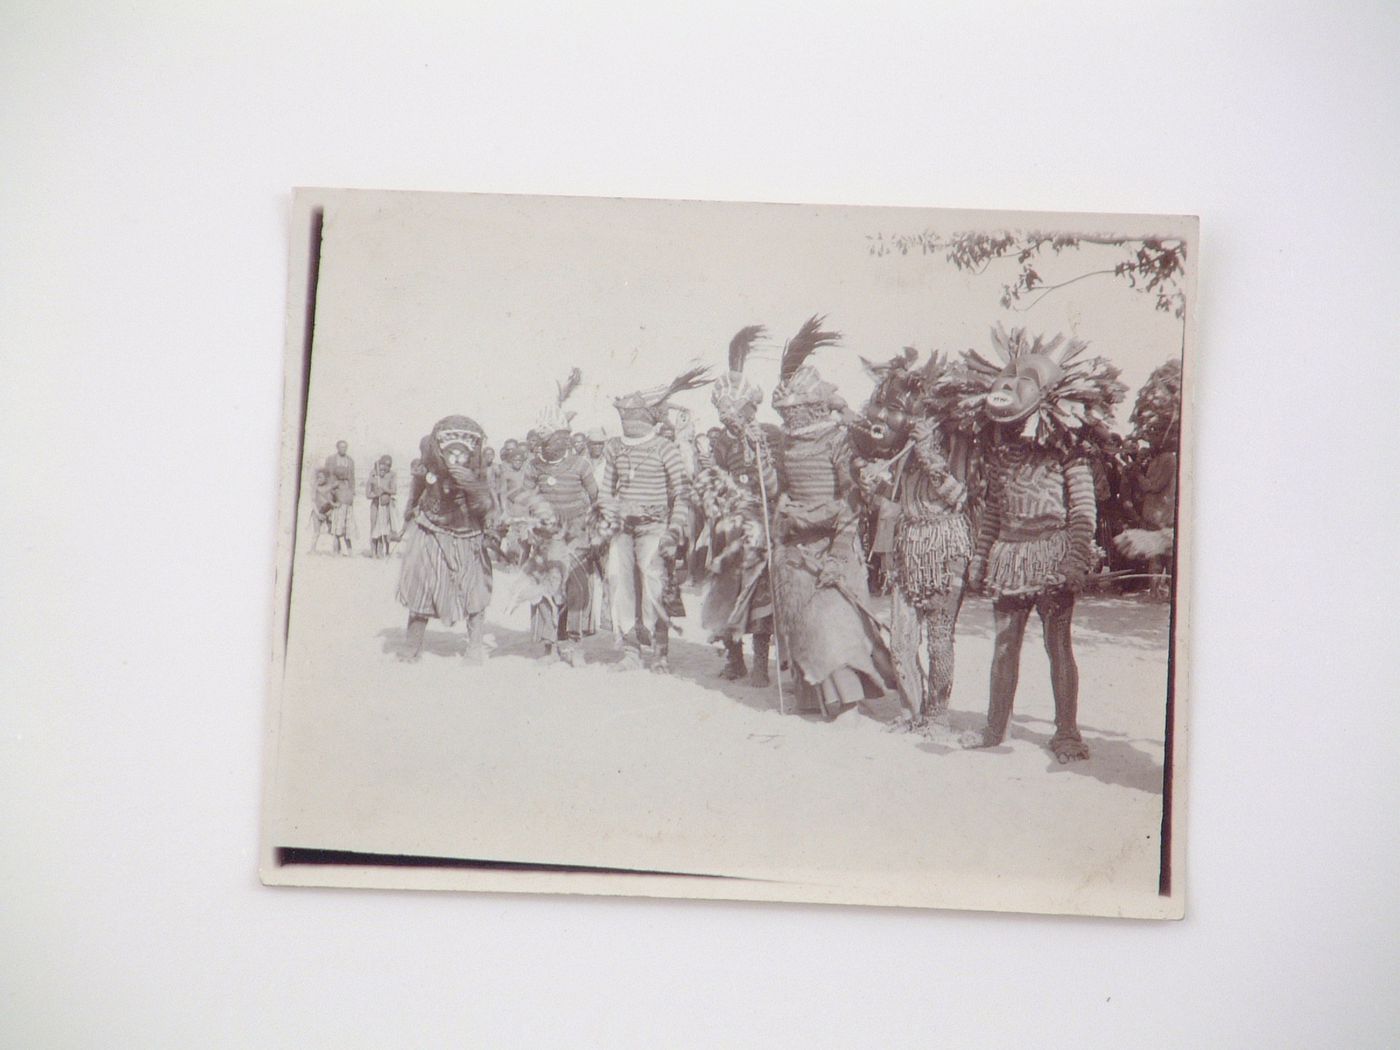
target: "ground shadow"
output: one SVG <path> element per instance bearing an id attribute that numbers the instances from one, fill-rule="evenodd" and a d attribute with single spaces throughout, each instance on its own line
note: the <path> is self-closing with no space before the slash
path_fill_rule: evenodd
<path id="1" fill-rule="evenodd" d="M 1075 643 L 1087 646 L 1121 646 L 1131 649 L 1163 652 L 1168 644 L 1170 608 L 1169 604 L 1130 597 L 1105 597 L 1085 595 L 1078 598 L 1074 615 Z M 957 634 L 992 640 L 994 636 L 993 601 L 979 594 L 966 597 L 957 626 Z M 1033 613 L 1027 626 L 1026 644 L 1039 643 L 1043 637 L 1038 617 Z"/>
<path id="2" fill-rule="evenodd" d="M 1048 757 L 1047 772 L 1088 775 L 1108 785 L 1126 787 L 1156 795 L 1162 795 L 1164 769 L 1162 764 L 1134 746 L 1134 742 L 1121 734 L 1102 734 L 1119 739 L 1100 739 L 1091 735 L 1086 741 L 1090 750 L 1090 759 L 1061 765 L 1048 751 L 1053 729 L 1038 733 L 1026 723 L 1035 722 L 1053 728 L 1053 724 L 1040 719 L 1016 718 L 1009 734 L 1046 749 Z M 1088 726 L 1080 726 L 1081 730 L 1097 735 L 1100 731 Z"/>
<path id="3" fill-rule="evenodd" d="M 505 655 L 528 656 L 539 655 L 539 643 L 533 642 L 528 632 L 508 629 L 488 622 L 485 632 L 495 643 L 488 654 L 488 658 Z M 460 657 L 466 652 L 467 642 L 464 629 L 459 625 L 457 629 L 430 629 L 425 632 L 423 653 L 445 657 Z M 407 651 L 406 627 L 380 629 L 377 636 L 382 639 L 381 652 L 397 655 Z"/>

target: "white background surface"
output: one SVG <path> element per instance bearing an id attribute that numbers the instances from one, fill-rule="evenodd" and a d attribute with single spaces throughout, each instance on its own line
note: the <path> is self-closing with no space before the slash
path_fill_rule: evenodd
<path id="1" fill-rule="evenodd" d="M 1400 16 L 1393 4 L 1272 5 L 1253 11 L 1167 5 L 862 5 L 777 13 L 716 5 L 685 16 L 644 4 L 601 11 L 436 8 L 45 4 L 0 9 L 0 447 L 4 454 L 0 699 L 0 1041 L 5 1046 L 1384 1046 L 1397 1036 L 1397 671 L 1379 657 L 1395 641 L 1397 332 L 1395 302 Z M 1201 214 L 1203 237 L 1188 919 L 1167 924 L 759 905 L 264 889 L 254 876 L 281 370 L 288 189 L 292 184 Z"/>

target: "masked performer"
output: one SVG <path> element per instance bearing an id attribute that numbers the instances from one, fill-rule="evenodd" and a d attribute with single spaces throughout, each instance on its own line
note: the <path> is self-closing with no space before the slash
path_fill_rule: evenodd
<path id="1" fill-rule="evenodd" d="M 1078 340 L 1030 338 L 1022 328 L 1007 332 L 999 326 L 991 335 L 1001 363 L 993 363 L 974 351 L 964 353 L 965 368 L 938 384 L 940 396 L 960 427 L 979 441 L 988 475 L 986 503 L 979 520 L 968 584 L 993 596 L 996 635 L 991 673 L 988 725 L 965 741 L 970 746 L 996 746 L 1004 739 L 1018 681 L 1020 653 L 1029 614 L 1033 607 L 1040 616 L 1050 662 L 1056 729 L 1049 746 L 1061 763 L 1089 757 L 1077 725 L 1078 673 L 1072 647 L 1072 619 L 1077 591 L 1100 557 L 1095 546 L 1096 508 L 1090 457 L 1093 444 L 1106 441 L 1112 408 L 1125 394 L 1116 369 L 1102 358 L 1083 359 L 1086 344 Z"/>
<path id="2" fill-rule="evenodd" d="M 830 717 L 846 704 L 883 695 L 882 680 L 891 688 L 896 684 L 890 654 L 879 633 L 881 625 L 871 611 L 864 561 L 858 542 L 859 516 L 852 470 L 852 451 L 845 428 L 834 415 L 848 410 L 834 388 L 805 360 L 815 349 L 836 343 L 840 334 L 821 331 L 822 318 L 812 317 L 785 347 L 772 403 L 782 416 L 781 449 L 777 457 L 779 494 L 776 522 L 781 548 L 775 561 L 777 625 L 788 662 L 796 669 L 799 708 L 817 705 Z"/>
<path id="3" fill-rule="evenodd" d="M 589 577 L 592 560 L 590 537 L 590 512 L 599 495 L 587 456 L 573 451 L 569 427 L 573 413 L 565 413 L 563 405 L 582 380 L 580 371 L 575 367 L 565 383 L 559 386 L 556 402 L 542 413 L 537 429 L 547 435 L 526 467 L 527 486 L 549 506 L 550 514 L 541 514 L 537 504 L 530 506 L 528 550 L 522 562 L 529 588 L 539 591 L 531 607 L 532 637 L 545 645 L 545 658 L 557 657 L 573 666 L 582 666 L 583 653 L 578 644 L 587 625 L 590 599 Z"/>
<path id="4" fill-rule="evenodd" d="M 478 424 L 465 416 L 455 415 L 440 420 L 420 443 L 423 473 L 415 476 L 410 500 L 412 522 L 408 527 L 397 598 L 408 610 L 408 649 L 400 658 L 415 661 L 421 652 L 428 619 L 435 617 L 450 625 L 465 620 L 467 629 L 466 661 L 479 664 L 486 658 L 483 638 L 484 616 L 492 592 L 492 570 L 484 533 L 490 525 L 493 500 L 478 451 L 486 436 Z"/>
<path id="5" fill-rule="evenodd" d="M 888 535 L 892 581 L 892 656 L 903 694 L 912 700 L 911 726 L 946 725 L 954 668 L 954 632 L 962 601 L 966 570 L 971 556 L 971 536 L 966 513 L 966 440 L 958 441 L 955 457 L 939 424 L 928 416 L 926 393 L 945 370 L 947 360 L 935 353 L 923 368 L 915 369 L 916 352 L 911 349 L 884 365 L 865 365 L 877 382 L 860 420 L 850 431 L 858 454 L 857 477 L 876 518 L 876 534 Z M 927 665 L 920 659 L 920 647 L 927 647 Z"/>
<path id="6" fill-rule="evenodd" d="M 613 632 L 619 634 L 624 658 L 614 669 L 625 670 L 641 667 L 641 631 L 649 631 L 654 645 L 652 671 L 669 674 L 669 619 L 663 602 L 667 576 L 666 562 L 680 550 L 689 516 L 690 482 L 677 446 L 657 433 L 666 418 L 667 399 L 676 393 L 709 383 L 705 368 L 694 368 L 681 375 L 667 387 L 633 393 L 613 400 L 621 419 L 623 435 L 610 440 L 605 449 L 603 488 L 600 500 L 600 537 L 608 537 L 608 582 L 611 595 Z"/>
<path id="7" fill-rule="evenodd" d="M 371 523 L 370 536 L 374 557 L 387 557 L 390 552 L 390 543 L 399 530 L 397 519 L 397 482 L 392 470 L 392 458 L 384 454 L 374 465 L 366 483 L 366 492 L 370 507 Z"/>
<path id="8" fill-rule="evenodd" d="M 772 506 L 778 494 L 771 450 L 781 443 L 776 426 L 759 427 L 754 420 L 764 392 L 742 373 L 754 340 L 764 333 L 762 326 L 748 326 L 735 335 L 729 346 L 729 371 L 716 381 L 711 398 L 723 425 L 701 448 L 695 494 L 708 523 L 709 547 L 705 570 L 711 578 L 702 609 L 702 627 L 725 646 L 726 663 L 719 677 L 728 680 L 747 679 L 752 686 L 765 687 L 770 684 L 768 665 L 772 628 L 772 597 L 769 571 Z M 753 635 L 752 672 L 744 665 L 743 635 Z"/>

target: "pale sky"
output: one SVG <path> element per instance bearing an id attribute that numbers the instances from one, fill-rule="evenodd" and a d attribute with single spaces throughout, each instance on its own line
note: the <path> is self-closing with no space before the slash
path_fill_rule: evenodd
<path id="1" fill-rule="evenodd" d="M 776 379 L 778 349 L 810 314 L 824 313 L 844 345 L 819 351 L 811 361 L 859 408 L 870 388 L 856 355 L 883 361 L 909 343 L 922 350 L 991 349 L 987 330 L 997 322 L 1080 336 L 1120 367 L 1131 392 L 1117 414 L 1123 430 L 1134 395 L 1153 368 L 1181 352 L 1181 322 L 1117 278 L 1095 276 L 1054 293 L 1026 313 L 999 306 L 1002 284 L 1016 273 L 1015 260 L 1003 260 L 980 275 L 959 274 L 941 255 L 871 256 L 867 235 L 1012 228 L 1181 234 L 1181 219 L 786 205 L 758 205 L 552 197 L 365 193 L 334 195 L 326 208 L 307 430 L 306 457 L 319 462 L 343 436 L 361 464 L 387 450 L 403 468 L 434 421 L 453 412 L 472 416 L 486 428 L 490 445 L 524 433 L 572 366 L 581 368 L 585 383 L 570 401 L 577 430 L 600 425 L 618 433 L 611 397 L 667 381 L 694 359 L 723 370 L 730 336 L 747 324 L 767 325 L 769 352 L 753 361 L 748 373 L 766 392 L 760 418 L 777 420 L 766 400 Z M 1090 247 L 1038 264 L 1048 284 L 1114 263 L 1122 251 Z M 705 390 L 681 396 L 705 427 L 715 418 Z"/>

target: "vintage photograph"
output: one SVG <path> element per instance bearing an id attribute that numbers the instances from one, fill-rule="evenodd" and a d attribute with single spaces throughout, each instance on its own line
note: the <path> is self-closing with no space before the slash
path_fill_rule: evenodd
<path id="1" fill-rule="evenodd" d="M 299 189 L 292 208 L 282 496 L 264 800 L 263 881 L 284 884 L 603 893 L 1178 918 L 1183 915 L 1191 391 L 1198 223 L 1187 217 Z"/>

